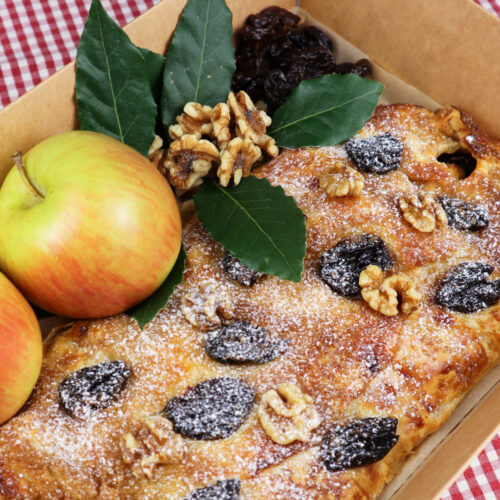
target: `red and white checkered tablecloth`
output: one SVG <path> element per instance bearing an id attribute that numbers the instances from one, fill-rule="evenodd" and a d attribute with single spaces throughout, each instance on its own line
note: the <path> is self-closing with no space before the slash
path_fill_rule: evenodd
<path id="1" fill-rule="evenodd" d="M 91 0 L 0 0 L 0 109 L 21 95 L 75 58 L 76 48 L 86 17 Z M 473 459 L 469 466 L 451 487 L 442 500 L 461 500 L 478 499 L 493 500 L 500 499 L 500 435 L 496 434 L 494 438 L 477 457 Z M 160 0 L 102 0 L 102 4 L 110 15 L 122 26 L 149 8 Z M 475 0 L 484 8 L 500 17 L 500 0 Z"/>

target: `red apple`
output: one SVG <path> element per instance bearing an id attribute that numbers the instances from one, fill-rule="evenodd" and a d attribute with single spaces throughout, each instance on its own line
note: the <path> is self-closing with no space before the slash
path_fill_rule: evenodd
<path id="1" fill-rule="evenodd" d="M 42 339 L 37 319 L 31 307 L 21 294 L 9 281 L 4 275 L 0 273 L 0 424 L 12 417 L 22 406 L 28 398 L 36 382 L 40 372 L 42 357 Z"/>
<path id="2" fill-rule="evenodd" d="M 166 180 L 150 162 L 135 150 L 108 136 L 88 131 L 73 131 L 54 136 L 33 147 L 10 171 L 0 189 L 0 267 L 28 299 L 43 309 L 62 316 L 81 318 L 106 316 L 121 312 L 139 303 L 157 289 L 173 267 L 181 245 L 181 220 L 176 200 Z"/>

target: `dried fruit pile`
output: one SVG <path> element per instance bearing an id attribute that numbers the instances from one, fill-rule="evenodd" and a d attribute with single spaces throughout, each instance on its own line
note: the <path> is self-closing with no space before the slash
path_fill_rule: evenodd
<path id="1" fill-rule="evenodd" d="M 370 62 L 363 58 L 355 63 L 348 62 L 336 65 L 332 42 L 325 33 L 313 26 L 299 27 L 300 17 L 284 9 L 277 7 L 269 7 L 255 15 L 249 16 L 244 25 L 237 34 L 236 60 L 237 64 L 232 83 L 233 91 L 245 90 L 255 102 L 264 101 L 270 113 L 283 104 L 292 91 L 301 81 L 332 73 L 344 74 L 352 73 L 365 77 L 371 74 Z"/>

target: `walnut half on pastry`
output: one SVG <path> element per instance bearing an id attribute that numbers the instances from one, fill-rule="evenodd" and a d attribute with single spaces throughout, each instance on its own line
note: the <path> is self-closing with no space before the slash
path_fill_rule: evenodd
<path id="1" fill-rule="evenodd" d="M 414 282 L 406 276 L 399 274 L 394 274 L 385 278 L 383 271 L 378 267 L 374 265 L 370 265 L 360 273 L 359 284 L 361 288 L 361 294 L 364 300 L 374 309 L 387 316 L 394 316 L 398 314 L 398 304 L 401 308 L 401 311 L 405 314 L 409 314 L 418 307 L 421 299 L 421 295 L 417 290 Z"/>
<path id="2" fill-rule="evenodd" d="M 303 393 L 295 384 L 289 383 L 284 383 L 277 386 L 277 391 L 271 390 L 263 394 L 260 405 L 257 410 L 257 415 L 262 426 L 265 431 L 274 442 L 281 444 L 288 444 L 297 440 L 306 442 L 309 441 L 311 431 L 318 427 L 321 422 L 321 418 L 316 409 L 312 398 L 308 395 Z M 273 413 L 278 417 L 284 417 L 280 420 L 287 420 L 284 424 L 277 421 L 276 416 L 273 420 Z"/>

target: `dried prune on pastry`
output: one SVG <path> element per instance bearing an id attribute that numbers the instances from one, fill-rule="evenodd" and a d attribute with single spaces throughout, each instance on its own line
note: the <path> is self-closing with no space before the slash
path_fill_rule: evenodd
<path id="1" fill-rule="evenodd" d="M 441 204 L 448 218 L 448 224 L 453 227 L 460 230 L 478 231 L 488 226 L 489 222 L 489 212 L 487 206 L 477 203 L 472 203 L 461 199 L 442 196 L 438 200 Z"/>
<path id="2" fill-rule="evenodd" d="M 359 170 L 379 174 L 384 174 L 396 169 L 400 166 L 403 150 L 403 145 L 399 140 L 389 133 L 384 134 L 363 139 L 357 138 L 351 139 L 345 143 L 344 147 L 349 157 Z"/>
<path id="3" fill-rule="evenodd" d="M 59 390 L 59 400 L 62 407 L 71 415 L 76 418 L 81 418 L 89 414 L 89 412 L 106 408 L 115 400 L 123 389 L 127 381 L 131 377 L 131 372 L 126 363 L 122 361 L 113 361 L 111 362 L 104 362 L 78 370 L 69 375 L 60 383 Z"/>
<path id="4" fill-rule="evenodd" d="M 342 240 L 335 246 L 322 255 L 320 264 L 321 268 L 321 276 L 324 282 L 329 285 L 331 289 L 342 296 L 351 297 L 355 297 L 360 295 L 361 289 L 359 285 L 359 274 L 369 265 L 375 265 L 384 271 L 392 267 L 393 262 L 382 239 L 377 236 L 370 234 L 363 235 L 349 238 Z"/>
<path id="5" fill-rule="evenodd" d="M 321 454 L 325 467 L 330 471 L 334 472 L 370 464 L 382 459 L 398 441 L 398 436 L 396 432 L 398 419 L 390 417 L 377 417 L 353 420 L 344 424 L 335 425 L 323 438 L 321 446 Z"/>
<path id="6" fill-rule="evenodd" d="M 241 321 L 236 321 L 208 333 L 205 343 L 205 348 L 209 356 L 218 361 L 225 363 L 232 363 L 236 364 L 249 362 L 258 363 L 266 363 L 276 358 L 285 352 L 288 346 L 288 341 L 285 339 L 277 338 L 273 339 L 265 329 L 259 326 L 254 326 L 247 322 Z"/>
<path id="7" fill-rule="evenodd" d="M 239 428 L 250 411 L 255 395 L 254 390 L 247 384 L 239 380 L 227 377 L 221 377 L 204 381 L 189 389 L 181 396 L 173 397 L 167 404 L 164 410 L 168 418 L 173 422 L 174 430 L 186 437 L 203 440 L 209 440 L 226 438 Z"/>
<path id="8" fill-rule="evenodd" d="M 228 480 L 223 480 L 219 481 L 213 485 L 198 489 L 186 496 L 183 500 L 236 500 L 239 498 L 240 488 L 240 481 L 237 479 L 232 479 Z"/>
<path id="9" fill-rule="evenodd" d="M 472 313 L 491 306 L 495 304 L 500 297 L 500 280 L 488 281 L 487 278 L 493 272 L 494 267 L 488 264 L 476 262 L 467 262 L 458 265 L 451 269 L 443 278 L 436 296 L 436 301 L 441 306 L 460 313 Z"/>
<path id="10" fill-rule="evenodd" d="M 458 151 L 454 153 L 443 153 L 436 159 L 440 162 L 445 163 L 456 166 L 460 168 L 462 172 L 461 178 L 465 178 L 472 174 L 476 167 L 477 163 L 476 159 L 467 151 Z"/>
<path id="11" fill-rule="evenodd" d="M 257 280 L 265 275 L 264 273 L 251 269 L 242 263 L 228 251 L 226 251 L 222 260 L 222 266 L 224 270 L 229 276 L 232 279 L 245 286 L 250 286 L 256 282 Z"/>

